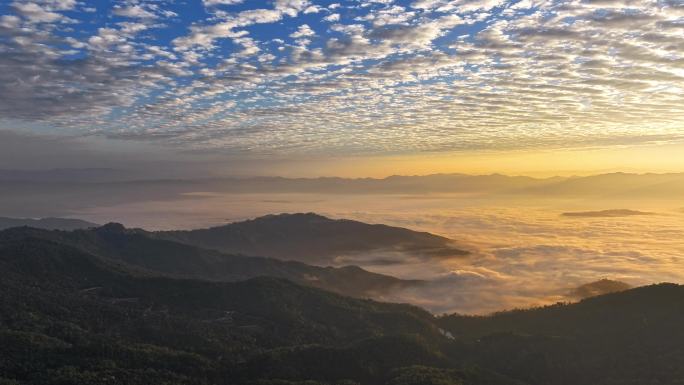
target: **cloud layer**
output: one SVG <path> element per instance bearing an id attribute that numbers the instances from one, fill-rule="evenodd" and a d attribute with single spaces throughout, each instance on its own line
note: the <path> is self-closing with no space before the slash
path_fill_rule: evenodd
<path id="1" fill-rule="evenodd" d="M 605 146 L 681 140 L 684 115 L 684 5 L 678 0 L 569 0 L 447 0 L 314 2 L 309 0 L 241 1 L 237 0 L 208 0 L 185 3 L 166 1 L 124 0 L 105 5 L 73 0 L 15 0 L 0 7 L 0 126 L 46 128 L 75 134 L 160 142 L 192 148 L 263 154 L 322 153 L 332 150 L 347 154 L 396 153 L 457 150 Z"/>
<path id="2" fill-rule="evenodd" d="M 331 217 L 356 219 L 369 223 L 383 223 L 446 236 L 457 241 L 458 247 L 473 252 L 468 256 L 427 260 L 408 253 L 370 253 L 344 257 L 334 262 L 340 265 L 353 263 L 372 271 L 409 279 L 428 280 L 428 285 L 388 294 L 382 300 L 414 303 L 437 313 L 448 312 L 481 313 L 578 299 L 568 294 L 581 285 L 606 278 L 637 286 L 661 282 L 684 283 L 684 218 L 679 201 L 636 200 L 619 204 L 655 212 L 660 215 L 602 218 L 568 218 L 560 215 L 564 211 L 595 210 L 616 205 L 616 200 L 512 197 L 494 196 L 488 198 L 466 199 L 461 195 L 340 195 L 305 193 L 263 193 L 252 192 L 228 194 L 205 189 L 172 197 L 166 185 L 161 185 L 155 196 L 130 193 L 122 201 L 87 205 L 79 200 L 80 207 L 70 207 L 69 215 L 100 223 L 116 221 L 131 227 L 158 229 L 200 228 L 282 212 L 317 212 Z"/>

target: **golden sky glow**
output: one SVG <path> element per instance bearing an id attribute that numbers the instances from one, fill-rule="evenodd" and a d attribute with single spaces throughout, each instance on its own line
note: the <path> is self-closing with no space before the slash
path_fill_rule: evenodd
<path id="1" fill-rule="evenodd" d="M 637 173 L 654 172 L 658 173 L 681 172 L 684 168 L 684 144 L 662 144 L 658 145 L 628 146 L 607 148 L 567 150 L 558 149 L 543 151 L 476 152 L 472 151 L 432 154 L 359 158 L 305 160 L 286 163 L 280 166 L 272 165 L 260 171 L 266 175 L 273 174 L 302 177 L 307 176 L 382 177 L 392 175 L 422 175 L 436 173 L 454 173 L 481 174 L 500 173 L 512 175 L 525 175 L 542 177 L 555 176 L 585 175 L 612 172 L 633 172 Z"/>

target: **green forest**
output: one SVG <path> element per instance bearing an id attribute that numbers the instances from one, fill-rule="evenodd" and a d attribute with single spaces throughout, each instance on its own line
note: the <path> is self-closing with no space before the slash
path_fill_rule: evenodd
<path id="1" fill-rule="evenodd" d="M 171 274 L 180 257 L 171 252 L 188 246 L 111 228 L 71 232 L 14 228 L 0 233 L 0 384 L 132 384 L 142 384 L 367 385 L 496 385 L 500 384 L 541 385 L 684 384 L 684 287 L 672 284 L 660 284 L 587 299 L 580 302 L 498 313 L 488 316 L 434 315 L 417 307 L 355 298 L 279 277 L 256 277 L 232 282 Z M 150 255 L 147 266 L 134 256 Z M 198 250 L 189 258 L 207 256 Z"/>

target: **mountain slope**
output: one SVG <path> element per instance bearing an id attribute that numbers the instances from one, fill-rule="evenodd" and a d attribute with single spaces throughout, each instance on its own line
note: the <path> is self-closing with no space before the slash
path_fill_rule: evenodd
<path id="1" fill-rule="evenodd" d="M 422 284 L 421 281 L 402 280 L 389 276 L 369 272 L 357 267 L 351 266 L 337 268 L 312 266 L 297 262 L 289 262 L 266 258 L 224 254 L 170 241 L 152 238 L 144 230 L 128 229 L 118 224 L 109 224 L 98 228 L 69 232 L 19 228 L 10 229 L 0 232 L 0 240 L 42 239 L 69 246 L 90 254 L 131 267 L 175 277 L 198 278 L 219 281 L 235 281 L 262 276 L 278 277 L 356 297 L 376 297 L 394 289 Z"/>
<path id="2" fill-rule="evenodd" d="M 416 307 L 355 299 L 273 278 L 260 278 L 239 282 L 220 282 L 162 277 L 145 270 L 130 270 L 127 265 L 68 245 L 58 238 L 65 232 L 41 232 L 55 235 L 55 240 L 27 235 L 26 229 L 14 229 L 0 233 L 0 360 L 0 384 L 100 384 L 107 380 L 119 384 L 145 384 L 344 385 L 444 385 L 515 385 L 680 384 L 684 374 L 684 287 L 671 284 L 654 285 L 586 299 L 578 303 L 499 313 L 485 317 L 446 316 L 438 319 Z M 99 230 L 137 242 L 121 226 L 111 225 Z M 100 237 L 92 231 L 80 231 L 79 236 Z"/>
<path id="3" fill-rule="evenodd" d="M 446 375 L 462 384 L 518 384 L 501 376 L 476 368 L 461 369 L 441 352 L 447 341 L 438 331 L 430 314 L 415 307 L 354 299 L 272 278 L 261 278 L 235 283 L 172 279 L 133 272 L 72 247 L 38 238 L 0 240 L 0 353 L 0 383 L 5 384 L 166 384 L 293 384 L 317 379 L 323 384 L 382 384 L 398 377 L 397 370 L 405 377 L 427 371 L 435 376 Z"/>
<path id="4" fill-rule="evenodd" d="M 534 309 L 498 313 L 488 317 L 470 317 L 454 315 L 439 319 L 438 324 L 463 343 L 457 356 L 479 363 L 499 372 L 533 384 L 680 384 L 684 374 L 684 330 L 681 326 L 684 321 L 684 285 L 660 284 L 589 298 L 574 304 L 562 304 Z"/>
<path id="5" fill-rule="evenodd" d="M 290 214 L 270 215 L 250 220 L 207 229 L 180 231 L 156 232 L 155 237 L 231 253 L 265 256 L 285 260 L 295 260 L 307 263 L 323 265 L 338 264 L 340 257 L 355 255 L 361 256 L 382 253 L 389 255 L 396 253 L 425 258 L 449 258 L 467 255 L 468 252 L 457 248 L 452 240 L 428 233 L 383 225 L 373 225 L 351 220 L 335 220 L 311 213 L 306 214 Z"/>

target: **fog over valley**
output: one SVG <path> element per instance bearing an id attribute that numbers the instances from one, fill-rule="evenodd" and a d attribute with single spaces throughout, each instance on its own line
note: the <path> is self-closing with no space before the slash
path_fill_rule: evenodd
<path id="1" fill-rule="evenodd" d="M 310 257 L 301 261 L 322 266 L 358 266 L 368 271 L 408 280 L 424 280 L 423 285 L 400 287 L 373 296 L 377 299 L 417 304 L 436 313 L 451 312 L 479 314 L 513 308 L 576 300 L 571 293 L 579 286 L 603 279 L 620 281 L 633 286 L 662 282 L 682 282 L 684 278 L 684 214 L 675 196 L 656 199 L 653 192 L 657 185 L 679 186 L 684 178 L 680 174 L 662 175 L 608 174 L 600 177 L 548 178 L 507 177 L 502 175 L 474 176 L 456 174 L 421 177 L 393 177 L 385 179 L 346 179 L 340 178 L 304 179 L 263 178 L 200 180 L 81 182 L 76 187 L 52 180 L 11 180 L 19 192 L 25 183 L 44 185 L 58 202 L 60 193 L 69 204 L 48 209 L 44 214 L 74 217 L 96 223 L 119 222 L 130 228 L 138 227 L 150 230 L 173 230 L 205 228 L 277 213 L 315 213 L 337 219 L 352 219 L 367 223 L 385 224 L 435 234 L 453 240 L 453 249 L 467 251 L 426 257 L 422 251 L 388 247 L 369 247 L 363 250 L 326 250 L 324 259 Z M 36 204 L 10 210 L 14 216 L 40 216 L 41 191 L 35 190 Z M 629 182 L 631 188 L 609 189 L 609 181 Z M 236 250 L 248 255 L 267 255 L 269 250 L 249 249 Z M 315 240 L 316 235 L 303 227 L 298 236 Z M 293 259 L 292 255 L 274 255 L 283 259 Z M 595 189 L 587 181 L 597 180 Z"/>

